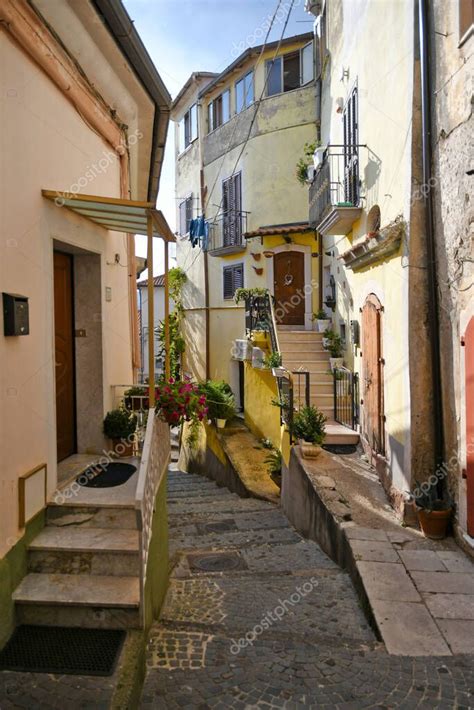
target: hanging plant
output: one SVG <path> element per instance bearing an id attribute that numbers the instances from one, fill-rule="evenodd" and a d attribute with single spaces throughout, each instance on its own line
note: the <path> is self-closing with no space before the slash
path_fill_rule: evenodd
<path id="1" fill-rule="evenodd" d="M 303 151 L 303 155 L 298 161 L 296 165 L 296 177 L 299 183 L 303 186 L 307 185 L 308 179 L 307 171 L 308 167 L 312 164 L 313 160 L 313 155 L 316 148 L 320 146 L 320 141 L 315 141 L 311 143 L 305 143 Z"/>

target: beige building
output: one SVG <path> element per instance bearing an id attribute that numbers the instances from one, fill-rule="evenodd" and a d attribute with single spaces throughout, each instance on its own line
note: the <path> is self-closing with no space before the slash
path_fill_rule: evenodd
<path id="1" fill-rule="evenodd" d="M 298 157 L 303 154 L 305 144 L 315 142 L 317 129 L 315 117 L 316 89 L 314 78 L 314 47 L 312 34 L 305 34 L 247 50 L 220 74 L 194 73 L 173 103 L 172 113 L 176 134 L 176 191 L 179 233 L 176 262 L 187 272 L 188 281 L 183 290 L 187 344 L 185 367 L 197 377 L 224 378 L 238 393 L 239 367 L 232 357 L 233 341 L 245 335 L 244 304 L 235 304 L 233 298 L 237 287 L 274 289 L 274 258 L 296 261 L 301 288 L 308 284 L 308 292 L 301 302 L 298 327 L 312 329 L 312 312 L 318 308 L 319 291 L 310 284 L 319 280 L 318 244 L 314 232 L 308 228 L 306 191 L 297 181 L 295 174 Z M 203 214 L 209 224 L 209 239 L 193 247 L 189 235 L 189 222 Z"/>
<path id="2" fill-rule="evenodd" d="M 9 597 L 25 564 L 23 538 L 28 521 L 42 511 L 58 485 L 58 463 L 78 454 L 93 454 L 108 448 L 102 432 L 103 415 L 113 407 L 113 385 L 133 382 L 140 363 L 136 309 L 136 277 L 133 234 L 123 234 L 124 220 L 134 232 L 137 200 L 155 206 L 168 121 L 170 98 L 120 1 L 100 0 L 96 3 L 48 0 L 6 0 L 0 4 L 1 121 L 2 125 L 0 278 L 3 295 L 2 335 L 0 339 L 0 432 L 1 442 L 0 487 L 1 642 L 11 625 Z M 121 215 L 114 199 L 132 200 Z M 80 200 L 84 194 L 96 196 L 81 207 Z"/>

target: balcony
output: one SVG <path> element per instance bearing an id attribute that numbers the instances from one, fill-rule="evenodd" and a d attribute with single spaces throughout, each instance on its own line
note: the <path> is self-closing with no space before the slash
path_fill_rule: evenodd
<path id="1" fill-rule="evenodd" d="M 214 219 L 209 221 L 209 230 L 208 253 L 213 256 L 220 256 L 229 255 L 245 251 L 246 247 L 246 243 L 243 235 L 246 231 L 247 219 L 247 213 L 239 211 L 230 210 L 217 215 Z"/>
<path id="2" fill-rule="evenodd" d="M 359 145 L 348 148 L 341 146 L 328 146 L 324 154 L 322 163 L 317 170 L 309 190 L 309 219 L 310 225 L 323 235 L 345 235 L 352 231 L 353 224 L 360 217 L 362 210 L 360 203 L 359 156 Z"/>

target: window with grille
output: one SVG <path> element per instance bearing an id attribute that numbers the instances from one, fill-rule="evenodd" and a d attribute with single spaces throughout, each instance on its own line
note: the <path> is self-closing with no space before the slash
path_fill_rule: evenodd
<path id="1" fill-rule="evenodd" d="M 223 268 L 223 298 L 228 300 L 233 298 L 236 290 L 239 288 L 243 288 L 244 284 L 244 267 L 242 262 L 231 266 L 227 266 Z"/>
<path id="2" fill-rule="evenodd" d="M 193 218 L 193 198 L 191 194 L 182 201 L 179 205 L 179 215 L 180 235 L 184 236 L 189 233 L 189 227 L 190 223 Z"/>
<path id="3" fill-rule="evenodd" d="M 223 246 L 233 246 L 241 244 L 242 238 L 242 223 L 241 174 L 240 172 L 223 181 L 222 188 Z"/>
<path id="4" fill-rule="evenodd" d="M 359 153 L 358 106 L 358 94 L 357 87 L 354 87 L 345 105 L 343 112 L 343 123 L 344 145 L 343 151 L 344 159 L 344 198 L 345 202 L 356 207 L 359 202 Z"/>

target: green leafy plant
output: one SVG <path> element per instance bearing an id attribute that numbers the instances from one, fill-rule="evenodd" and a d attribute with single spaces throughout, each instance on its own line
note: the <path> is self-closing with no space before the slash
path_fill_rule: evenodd
<path id="1" fill-rule="evenodd" d="M 181 361 L 181 357 L 185 350 L 186 343 L 181 331 L 181 323 L 184 312 L 184 308 L 182 302 L 182 289 L 187 280 L 186 274 L 182 268 L 178 267 L 174 267 L 169 270 L 168 279 L 170 296 L 173 300 L 174 304 L 173 312 L 169 314 L 168 320 L 169 328 L 170 350 L 170 375 L 175 378 L 179 377 Z M 164 321 L 162 321 L 158 327 L 157 332 L 160 345 L 158 355 L 164 359 L 166 354 L 165 343 L 165 334 Z"/>
<path id="2" fill-rule="evenodd" d="M 260 441 L 261 444 L 264 449 L 272 450 L 274 449 L 272 441 L 268 438 L 262 438 Z"/>
<path id="3" fill-rule="evenodd" d="M 299 183 L 303 186 L 307 184 L 308 177 L 307 172 L 308 167 L 312 164 L 313 160 L 313 155 L 316 148 L 320 145 L 320 141 L 315 141 L 311 143 L 305 143 L 303 151 L 303 156 L 297 161 L 296 166 L 296 177 Z"/>
<path id="4" fill-rule="evenodd" d="M 206 402 L 206 397 L 201 391 L 200 386 L 194 383 L 188 378 L 179 381 L 172 377 L 168 381 L 162 380 L 156 390 L 156 404 L 157 416 L 171 426 L 176 426 L 186 421 L 190 423 L 189 433 L 186 442 L 190 448 L 194 448 L 197 442 L 200 422 L 207 416 L 208 410 Z"/>
<path id="5" fill-rule="evenodd" d="M 113 440 L 127 439 L 130 436 L 135 432 L 137 425 L 137 417 L 131 413 L 124 407 L 120 407 L 120 408 L 109 411 L 104 419 L 103 426 L 103 431 L 106 437 Z"/>
<path id="6" fill-rule="evenodd" d="M 290 404 L 289 397 L 288 395 L 284 395 L 282 394 L 280 398 L 272 398 L 271 401 L 271 405 L 274 406 L 278 407 L 283 410 L 285 411 L 289 411 L 290 409 Z"/>
<path id="7" fill-rule="evenodd" d="M 325 438 L 325 424 L 327 419 L 325 415 L 313 405 L 301 408 L 294 416 L 292 427 L 292 433 L 295 438 L 302 439 L 307 442 L 318 445 L 322 444 Z"/>
<path id="8" fill-rule="evenodd" d="M 205 396 L 208 409 L 208 417 L 211 419 L 220 419 L 231 420 L 236 414 L 236 409 L 234 396 L 230 387 L 225 381 L 208 380 L 208 381 L 200 385 L 200 391 Z"/>
<path id="9" fill-rule="evenodd" d="M 415 480 L 416 486 L 411 494 L 409 494 L 411 499 L 417 507 L 428 512 L 433 511 L 445 511 L 453 508 L 453 502 L 452 498 L 447 490 L 443 490 L 442 497 L 440 497 L 437 485 L 431 485 L 428 483 L 420 483 Z"/>
<path id="10" fill-rule="evenodd" d="M 282 467 L 282 456 L 281 451 L 274 449 L 270 451 L 264 460 L 268 467 L 270 474 L 280 474 Z"/>
<path id="11" fill-rule="evenodd" d="M 342 357 L 343 349 L 343 345 L 341 335 L 334 333 L 330 341 L 328 349 L 332 358 L 338 358 Z"/>
<path id="12" fill-rule="evenodd" d="M 246 300 L 251 297 L 265 296 L 268 292 L 267 288 L 254 287 L 256 288 L 240 288 L 236 289 L 234 296 L 234 300 L 236 304 Z"/>
<path id="13" fill-rule="evenodd" d="M 282 363 L 282 358 L 281 353 L 277 352 L 272 352 L 264 358 L 263 363 L 265 367 L 270 369 L 273 368 L 281 367 Z"/>
<path id="14" fill-rule="evenodd" d="M 318 320 L 329 320 L 328 316 L 326 313 L 324 309 L 321 309 L 312 315 L 312 319 L 313 321 Z"/>

